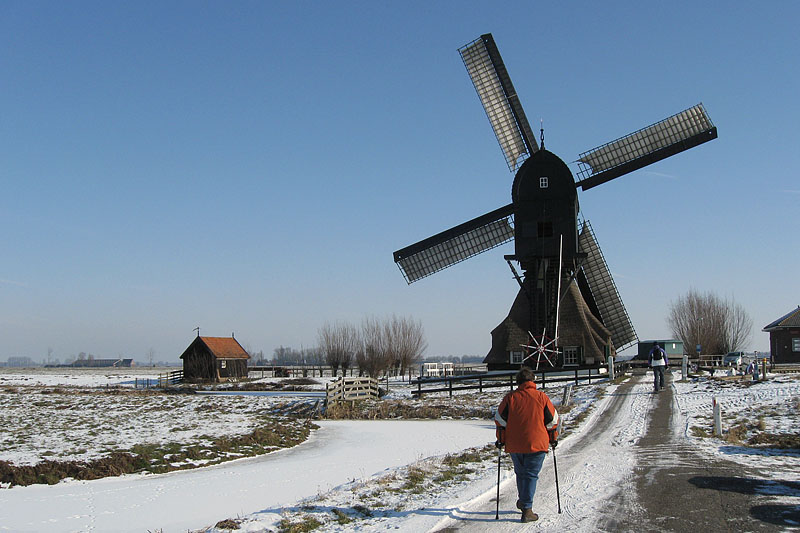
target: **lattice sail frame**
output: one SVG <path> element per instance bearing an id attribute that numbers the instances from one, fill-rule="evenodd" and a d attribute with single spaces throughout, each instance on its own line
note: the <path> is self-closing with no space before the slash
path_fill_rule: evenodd
<path id="1" fill-rule="evenodd" d="M 638 337 L 609 270 L 603 255 L 597 243 L 591 224 L 586 220 L 583 224 L 579 237 L 579 249 L 588 254 L 582 267 L 591 291 L 600 313 L 603 324 L 611 331 L 614 347 L 618 352 L 638 342 Z"/>
<path id="2" fill-rule="evenodd" d="M 502 150 L 510 171 L 515 172 L 527 156 L 539 149 L 510 78 L 491 34 L 486 34 L 459 49 L 463 61 Z"/>
<path id="3" fill-rule="evenodd" d="M 513 215 L 512 204 L 504 207 L 395 252 L 394 259 L 409 284 L 458 263 L 508 242 L 514 238 Z"/>
<path id="4" fill-rule="evenodd" d="M 580 168 L 577 174 L 580 180 L 577 184 L 585 190 L 658 161 L 675 154 L 716 138 L 718 133 L 701 103 L 656 123 L 579 155 L 577 162 Z"/>

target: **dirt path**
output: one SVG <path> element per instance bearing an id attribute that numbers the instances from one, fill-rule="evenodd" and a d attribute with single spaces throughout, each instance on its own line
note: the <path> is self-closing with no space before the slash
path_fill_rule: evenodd
<path id="1" fill-rule="evenodd" d="M 800 523 L 796 507 L 772 504 L 768 494 L 800 493 L 798 483 L 770 481 L 733 463 L 717 459 L 711 461 L 694 452 L 684 437 L 686 423 L 674 400 L 674 389 L 669 386 L 659 394 L 652 394 L 652 375 L 639 372 L 630 380 L 610 393 L 598 403 L 593 414 L 575 436 L 566 440 L 556 449 L 562 512 L 557 511 L 552 455 L 546 459 L 534 501 L 534 510 L 541 516 L 538 522 L 522 525 L 515 507 L 516 491 L 513 473 L 507 472 L 507 479 L 501 484 L 500 519 L 495 521 L 496 501 L 493 496 L 466 504 L 450 515 L 456 518 L 440 522 L 433 531 L 477 532 L 482 531 L 542 531 L 667 532 L 790 531 L 791 525 Z M 608 499 L 598 504 L 597 493 L 608 495 Z"/>
<path id="2" fill-rule="evenodd" d="M 613 513 L 606 516 L 601 527 L 605 531 L 628 531 L 651 532 L 674 531 L 700 531 L 704 533 L 736 531 L 787 531 L 790 526 L 800 523 L 796 506 L 774 505 L 769 495 L 800 491 L 799 483 L 769 480 L 758 472 L 728 461 L 700 456 L 684 439 L 685 422 L 675 402 L 673 389 L 668 387 L 657 395 L 647 432 L 635 447 L 637 460 L 633 479 L 628 488 L 634 490 L 635 498 L 628 491 L 621 491 L 612 500 Z"/>

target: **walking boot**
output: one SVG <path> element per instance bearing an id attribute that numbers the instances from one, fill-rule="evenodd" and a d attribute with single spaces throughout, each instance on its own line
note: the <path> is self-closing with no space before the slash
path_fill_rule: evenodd
<path id="1" fill-rule="evenodd" d="M 538 514 L 534 513 L 531 509 L 525 509 L 522 511 L 521 522 L 527 523 L 525 522 L 532 522 L 538 520 Z"/>

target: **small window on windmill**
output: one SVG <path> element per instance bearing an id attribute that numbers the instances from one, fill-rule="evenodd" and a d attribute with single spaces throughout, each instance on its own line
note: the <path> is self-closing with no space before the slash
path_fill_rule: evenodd
<path id="1" fill-rule="evenodd" d="M 221 360 L 221 368 L 224 369 L 226 368 L 226 365 L 227 361 L 225 360 Z"/>
<path id="2" fill-rule="evenodd" d="M 539 238 L 548 237 L 553 237 L 553 225 L 552 221 L 539 221 L 537 228 L 537 235 Z"/>
<path id="3" fill-rule="evenodd" d="M 573 346 L 571 347 L 563 347 L 564 362 L 564 366 L 576 366 L 579 364 L 578 357 L 578 347 Z"/>
<path id="4" fill-rule="evenodd" d="M 792 341 L 792 351 L 795 352 L 800 352 L 800 338 L 793 338 Z"/>
<path id="5" fill-rule="evenodd" d="M 513 364 L 521 364 L 523 361 L 523 352 L 521 351 L 511 351 L 510 354 L 510 363 Z"/>
<path id="6" fill-rule="evenodd" d="M 544 189 L 549 187 L 549 179 L 547 176 L 543 176 L 541 177 L 540 178 L 540 188 Z"/>

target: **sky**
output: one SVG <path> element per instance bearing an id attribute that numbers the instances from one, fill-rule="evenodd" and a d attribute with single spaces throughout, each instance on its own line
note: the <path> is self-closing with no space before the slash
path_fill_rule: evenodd
<path id="1" fill-rule="evenodd" d="M 519 288 L 502 256 L 514 252 L 512 242 L 407 286 L 391 252 L 509 203 L 512 177 L 456 49 L 491 31 L 534 129 L 543 121 L 547 147 L 571 166 L 578 154 L 702 102 L 718 130 L 720 138 L 578 195 L 583 217 L 590 220 L 640 339 L 672 337 L 666 320 L 671 304 L 690 289 L 713 292 L 743 305 L 755 323 L 749 350 L 769 350 L 763 326 L 800 305 L 797 270 L 800 251 L 791 239 L 796 232 L 800 201 L 798 33 L 799 4 L 790 1 L 752 2 L 396 2 L 7 2 L 0 6 L 0 332 L 0 361 L 10 356 L 67 358 L 80 352 L 145 360 L 151 348 L 157 360 L 176 361 L 195 334 L 236 337 L 246 348 L 270 354 L 277 346 L 311 347 L 324 322 L 359 322 L 365 317 L 409 316 L 423 323 L 430 355 L 486 355 L 491 345 L 490 331 L 505 317 Z"/>

